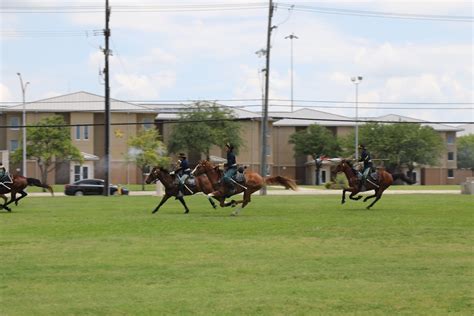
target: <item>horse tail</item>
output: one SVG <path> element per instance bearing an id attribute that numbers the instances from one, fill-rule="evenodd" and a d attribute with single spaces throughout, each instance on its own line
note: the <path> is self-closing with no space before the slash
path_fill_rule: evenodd
<path id="1" fill-rule="evenodd" d="M 401 180 L 410 185 L 416 184 L 415 183 L 415 182 L 403 173 L 391 173 L 392 177 L 394 181 L 399 180 Z"/>
<path id="2" fill-rule="evenodd" d="M 290 189 L 294 191 L 296 191 L 298 188 L 295 181 L 291 179 L 280 176 L 273 176 L 275 177 L 270 177 L 265 179 L 265 184 L 270 185 L 280 185 L 285 187 L 285 189 Z"/>
<path id="3" fill-rule="evenodd" d="M 54 192 L 51 186 L 47 185 L 48 184 L 43 184 L 40 180 L 33 178 L 27 178 L 27 183 L 29 186 L 33 186 L 40 187 L 46 189 L 50 192 L 52 196 L 54 196 Z"/>

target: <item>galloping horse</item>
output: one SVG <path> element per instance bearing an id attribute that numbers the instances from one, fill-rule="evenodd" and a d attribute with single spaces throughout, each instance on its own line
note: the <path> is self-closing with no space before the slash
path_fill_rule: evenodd
<path id="1" fill-rule="evenodd" d="M 169 174 L 168 170 L 160 167 L 154 167 L 150 173 L 147 177 L 145 181 L 148 184 L 153 183 L 159 181 L 164 185 L 165 189 L 165 194 L 162 199 L 158 205 L 154 210 L 152 214 L 156 213 L 159 209 L 170 197 L 175 196 L 181 203 L 185 209 L 185 214 L 189 213 L 189 210 L 184 200 L 183 196 L 178 196 L 179 189 L 176 177 Z M 201 176 L 195 176 L 195 186 L 190 186 L 186 185 L 184 192 L 183 191 L 184 195 L 192 195 L 199 192 L 202 192 L 206 194 L 211 193 L 214 189 L 211 183 L 207 177 L 205 175 Z"/>
<path id="2" fill-rule="evenodd" d="M 281 176 L 270 177 L 265 179 L 257 173 L 247 171 L 244 173 L 245 179 L 245 184 L 243 185 L 237 184 L 235 192 L 229 193 L 224 183 L 220 181 L 222 176 L 222 173 L 217 166 L 213 166 L 207 159 L 199 162 L 195 169 L 191 173 L 197 175 L 206 174 L 212 183 L 212 184 L 218 188 L 215 191 L 208 194 L 208 198 L 213 208 L 216 208 L 216 203 L 211 199 L 214 198 L 219 201 L 221 207 L 234 206 L 238 204 L 243 204 L 230 215 L 238 215 L 240 210 L 246 206 L 251 200 L 251 194 L 259 190 L 264 186 L 276 184 L 281 185 L 288 189 L 296 190 L 297 188 L 295 181 Z M 232 200 L 231 202 L 225 203 L 225 198 L 237 194 L 244 192 L 243 200 L 237 201 Z"/>
<path id="3" fill-rule="evenodd" d="M 9 189 L 4 186 L 0 186 L 0 196 L 11 193 L 11 198 L 9 202 L 3 204 L 3 208 L 4 208 L 11 213 L 11 209 L 7 206 L 15 201 L 15 205 L 18 205 L 19 200 L 20 200 L 28 195 L 26 191 L 24 191 L 27 186 L 35 186 L 40 187 L 46 189 L 50 192 L 53 197 L 54 193 L 52 187 L 46 184 L 43 184 L 40 180 L 33 178 L 27 178 L 19 175 L 15 175 L 12 179 L 13 183 L 5 185 L 9 187 Z M 17 199 L 16 195 L 18 193 L 22 195 Z M 5 203 L 6 201 L 4 197 Z"/>
<path id="4" fill-rule="evenodd" d="M 359 180 L 354 170 L 350 164 L 347 160 L 343 160 L 336 166 L 336 172 L 344 172 L 349 182 L 349 188 L 344 188 L 343 190 L 341 203 L 344 204 L 345 202 L 345 195 L 346 191 L 351 192 L 349 198 L 353 200 L 359 200 L 362 196 L 355 196 L 357 193 L 371 190 L 375 190 L 375 194 L 370 196 L 365 197 L 364 202 L 365 202 L 369 199 L 376 197 L 376 198 L 366 209 L 370 209 L 381 197 L 383 193 L 393 182 L 392 175 L 384 170 L 377 170 L 377 180 L 370 179 L 366 180 L 365 186 L 365 190 L 359 190 Z"/>

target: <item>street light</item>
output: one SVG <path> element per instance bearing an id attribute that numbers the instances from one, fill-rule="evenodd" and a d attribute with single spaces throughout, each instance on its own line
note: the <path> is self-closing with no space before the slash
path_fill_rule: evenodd
<path id="1" fill-rule="evenodd" d="M 355 121 L 355 157 L 357 160 L 359 156 L 358 149 L 358 85 L 362 82 L 363 78 L 362 76 L 358 76 L 356 77 L 352 77 L 351 80 L 355 85 L 355 108 L 356 112 Z"/>
<path id="2" fill-rule="evenodd" d="M 19 77 L 20 82 L 22 91 L 22 98 L 23 102 L 22 115 L 22 120 L 23 130 L 22 137 L 23 135 L 22 142 L 23 147 L 22 158 L 22 175 L 27 178 L 27 170 L 26 149 L 26 118 L 25 97 L 26 89 L 29 83 L 30 82 L 23 83 L 21 73 L 16 73 Z"/>
<path id="3" fill-rule="evenodd" d="M 291 65 L 291 75 L 290 73 L 291 79 L 291 112 L 293 112 L 293 73 L 293 39 L 298 39 L 298 37 L 293 33 L 285 37 L 285 39 L 290 39 L 291 43 Z"/>

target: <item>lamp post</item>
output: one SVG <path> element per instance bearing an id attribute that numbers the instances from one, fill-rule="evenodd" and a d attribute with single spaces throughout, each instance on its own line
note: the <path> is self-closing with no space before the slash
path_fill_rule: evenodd
<path id="1" fill-rule="evenodd" d="M 291 80 L 291 112 L 293 112 L 293 99 L 294 101 L 293 92 L 293 39 L 298 39 L 298 37 L 293 33 L 285 37 L 285 39 L 290 39 L 291 43 L 290 48 L 291 46 L 291 51 L 290 55 L 291 61 L 291 72 L 290 76 Z"/>
<path id="2" fill-rule="evenodd" d="M 26 106 L 25 97 L 26 89 L 29 83 L 30 82 L 23 83 L 21 73 L 16 73 L 19 77 L 20 82 L 22 91 L 22 99 L 23 103 L 22 112 L 22 123 L 23 127 L 22 140 L 23 149 L 22 154 L 22 175 L 27 178 L 27 173 L 26 142 Z"/>
<path id="3" fill-rule="evenodd" d="M 355 157 L 357 160 L 359 156 L 358 149 L 358 85 L 362 82 L 363 78 L 362 76 L 358 76 L 356 77 L 352 77 L 351 80 L 355 85 L 355 114 L 356 112 L 355 119 Z"/>

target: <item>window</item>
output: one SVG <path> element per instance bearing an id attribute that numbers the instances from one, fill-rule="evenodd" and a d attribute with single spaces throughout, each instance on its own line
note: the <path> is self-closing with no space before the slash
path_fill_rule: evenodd
<path id="1" fill-rule="evenodd" d="M 20 118 L 18 117 L 11 117 L 10 120 L 10 126 L 11 126 L 10 128 L 14 130 L 18 130 L 20 125 Z"/>
<path id="2" fill-rule="evenodd" d="M 80 140 L 81 138 L 81 126 L 76 126 L 75 128 L 76 128 L 75 134 L 76 136 L 75 135 L 76 140 Z"/>
<path id="3" fill-rule="evenodd" d="M 455 135 L 453 134 L 447 134 L 447 144 L 454 144 L 455 142 Z"/>
<path id="4" fill-rule="evenodd" d="M 148 129 L 152 128 L 153 124 L 153 119 L 151 118 L 144 118 L 142 122 L 143 122 L 143 129 L 146 130 L 150 130 Z"/>
<path id="5" fill-rule="evenodd" d="M 12 151 L 16 151 L 14 150 L 18 149 L 19 145 L 18 147 L 18 140 L 10 140 L 10 150 Z"/>
<path id="6" fill-rule="evenodd" d="M 326 175 L 326 170 L 322 170 L 321 173 L 321 183 L 325 183 L 327 182 Z"/>
<path id="7" fill-rule="evenodd" d="M 89 138 L 89 126 L 84 126 L 84 140 L 88 140 Z"/>
<path id="8" fill-rule="evenodd" d="M 454 160 L 454 152 L 448 152 L 448 160 L 450 161 Z"/>
<path id="9" fill-rule="evenodd" d="M 448 178 L 454 178 L 454 170 L 452 169 L 448 169 Z"/>

